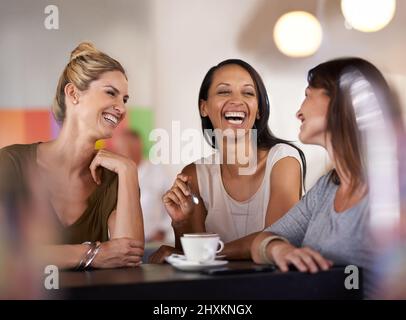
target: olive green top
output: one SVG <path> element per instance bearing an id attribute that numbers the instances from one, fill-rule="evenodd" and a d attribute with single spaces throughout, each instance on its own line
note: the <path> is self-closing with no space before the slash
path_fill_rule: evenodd
<path id="1" fill-rule="evenodd" d="M 116 209 L 117 202 L 118 182 L 118 175 L 102 167 L 102 182 L 88 198 L 88 206 L 80 217 L 72 224 L 64 227 L 49 202 L 48 203 L 52 215 L 51 219 L 55 221 L 54 225 L 57 229 L 57 233 L 60 237 L 59 244 L 78 244 L 87 241 L 108 241 L 108 219 L 112 211 Z M 3 208 L 6 208 L 9 213 L 13 214 L 17 210 L 11 210 L 10 207 L 19 208 L 18 203 L 24 203 L 31 195 L 30 187 L 35 186 L 35 181 L 30 183 L 28 176 L 35 180 L 35 176 L 38 172 L 37 159 L 37 147 L 39 143 L 25 145 L 21 144 L 8 146 L 0 150 L 0 200 Z M 22 214 L 29 214 L 29 212 L 22 212 Z M 45 199 L 49 198 L 44 194 Z"/>

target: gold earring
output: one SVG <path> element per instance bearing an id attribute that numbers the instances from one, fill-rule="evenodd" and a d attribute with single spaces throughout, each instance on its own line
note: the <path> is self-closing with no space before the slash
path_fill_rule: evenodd
<path id="1" fill-rule="evenodd" d="M 74 104 L 76 105 L 78 102 L 77 100 L 74 100 L 73 103 Z"/>

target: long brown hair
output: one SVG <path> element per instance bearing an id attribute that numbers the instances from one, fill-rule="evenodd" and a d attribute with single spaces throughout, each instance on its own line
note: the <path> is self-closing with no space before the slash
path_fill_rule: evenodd
<path id="1" fill-rule="evenodd" d="M 379 90 L 378 95 L 385 100 L 384 103 L 388 105 L 393 105 L 393 101 L 388 84 L 381 73 L 374 65 L 367 61 L 360 58 L 344 58 L 327 61 L 315 67 L 308 72 L 308 83 L 310 87 L 315 88 L 324 89 L 330 100 L 327 116 L 327 127 L 326 132 L 330 134 L 332 146 L 337 164 L 350 178 L 350 188 L 351 192 L 355 191 L 357 188 L 366 183 L 365 172 L 365 167 L 362 155 L 360 132 L 356 120 L 353 102 L 349 93 L 343 86 L 340 86 L 340 79 L 346 71 L 356 70 L 373 86 L 374 90 Z M 340 184 L 340 180 L 336 170 L 333 170 L 330 177 L 335 184 Z M 395 108 L 390 108 L 389 112 L 395 110 Z"/>

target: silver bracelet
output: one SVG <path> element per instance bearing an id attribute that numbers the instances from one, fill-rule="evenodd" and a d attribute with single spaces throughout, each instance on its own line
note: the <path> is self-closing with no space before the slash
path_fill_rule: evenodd
<path id="1" fill-rule="evenodd" d="M 88 241 L 84 242 L 81 244 L 89 245 L 89 249 L 88 250 L 80 261 L 76 268 L 76 270 L 82 270 L 88 259 L 88 258 L 92 252 L 93 249 L 95 245 L 96 244 Z"/>
<path id="2" fill-rule="evenodd" d="M 100 250 L 101 242 L 97 241 L 94 246 L 91 253 L 90 253 L 88 258 L 84 265 L 84 269 L 87 269 L 91 264 L 95 258 L 99 251 Z"/>
<path id="3" fill-rule="evenodd" d="M 274 264 L 274 261 L 267 255 L 267 251 L 266 251 L 269 244 L 271 242 L 275 240 L 279 240 L 289 243 L 289 242 L 286 238 L 280 237 L 282 236 L 271 235 L 262 240 L 259 246 L 259 255 L 261 260 L 266 264 Z"/>

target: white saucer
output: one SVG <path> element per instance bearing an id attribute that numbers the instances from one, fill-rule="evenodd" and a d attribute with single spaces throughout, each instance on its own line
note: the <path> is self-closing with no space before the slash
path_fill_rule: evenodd
<path id="1" fill-rule="evenodd" d="M 187 261 L 185 255 L 179 254 L 171 254 L 171 255 L 165 258 L 165 260 L 169 263 L 171 263 L 172 260 L 182 260 Z M 226 258 L 226 255 L 222 254 L 217 254 L 215 258 L 217 260 Z M 168 261 L 168 259 L 171 260 L 171 261 Z"/>
<path id="2" fill-rule="evenodd" d="M 184 255 L 173 254 L 169 256 L 164 259 L 175 268 L 184 271 L 197 271 L 206 269 L 223 265 L 227 264 L 229 262 L 226 260 L 215 260 L 211 262 L 205 263 L 201 263 L 192 261 L 188 261 Z"/>
<path id="3" fill-rule="evenodd" d="M 228 261 L 222 260 L 216 260 L 210 263 L 201 264 L 196 262 L 189 262 L 188 260 L 187 264 L 185 263 L 176 263 L 172 264 L 173 267 L 180 270 L 185 271 L 198 271 L 210 268 L 224 265 L 228 263 Z"/>

